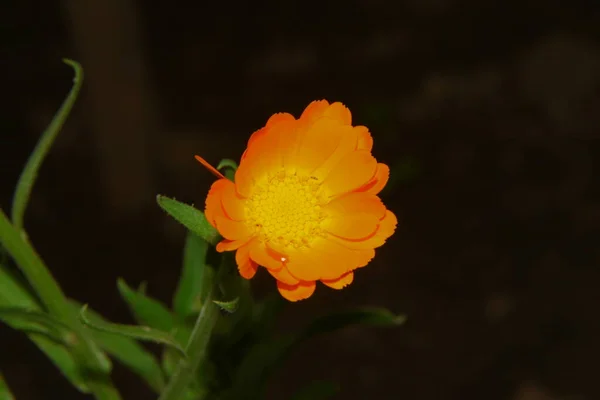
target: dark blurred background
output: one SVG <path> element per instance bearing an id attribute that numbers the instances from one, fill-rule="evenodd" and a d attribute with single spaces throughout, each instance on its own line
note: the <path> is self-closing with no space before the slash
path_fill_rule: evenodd
<path id="1" fill-rule="evenodd" d="M 370 266 L 359 272 L 352 286 L 338 293 L 321 286 L 313 298 L 288 308 L 281 329 L 292 329 L 322 313 L 354 305 L 381 305 L 408 316 L 406 325 L 397 329 L 352 328 L 306 343 L 271 380 L 270 399 L 283 399 L 312 379 L 338 380 L 343 387 L 339 399 L 599 400 L 600 210 L 600 4 L 596 1 L 367 0 L 235 2 L 158 2 L 126 0 L 9 0 L 1 5 L 2 34 L 1 207 L 7 211 L 18 175 L 34 145 L 71 86 L 72 70 L 60 62 L 63 56 L 81 61 L 87 75 L 80 100 L 43 166 L 25 221 L 33 242 L 67 293 L 121 323 L 133 322 L 115 287 L 118 276 L 135 285 L 146 279 L 150 294 L 168 303 L 177 282 L 184 230 L 155 206 L 157 192 L 201 205 L 213 178 L 192 157 L 200 153 L 213 164 L 224 158 L 239 159 L 248 137 L 274 112 L 287 111 L 298 115 L 311 100 L 343 101 L 352 111 L 355 123 L 369 126 L 375 138 L 375 157 L 392 166 L 392 181 L 382 197 L 400 219 L 399 229 Z M 83 399 L 23 335 L 0 326 L 0 368 L 19 399 Z M 116 366 L 115 379 L 126 399 L 154 399 L 134 375 Z M 255 285 L 273 287 L 270 278 L 261 273 Z"/>

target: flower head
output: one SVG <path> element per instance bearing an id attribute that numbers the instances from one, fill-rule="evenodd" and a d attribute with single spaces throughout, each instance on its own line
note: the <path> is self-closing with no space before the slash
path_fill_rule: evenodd
<path id="1" fill-rule="evenodd" d="M 385 207 L 377 195 L 386 184 L 389 176 L 389 167 L 377 162 L 371 153 L 373 140 L 368 129 L 363 126 L 351 126 L 351 112 L 340 103 L 330 104 L 324 100 L 312 102 L 298 119 L 287 113 L 274 114 L 267 122 L 265 126 L 252 134 L 235 175 L 235 183 L 227 179 L 197 155 L 196 158 L 220 178 L 213 183 L 207 196 L 205 213 L 208 220 L 224 238 L 217 246 L 217 252 L 236 251 L 235 257 L 240 274 L 250 280 L 261 265 L 276 279 L 278 289 L 282 296 L 291 301 L 306 299 L 314 293 L 317 280 L 334 289 L 340 289 L 353 282 L 354 270 L 367 265 L 375 255 L 375 249 L 381 246 L 394 232 L 397 222 L 395 215 Z"/>

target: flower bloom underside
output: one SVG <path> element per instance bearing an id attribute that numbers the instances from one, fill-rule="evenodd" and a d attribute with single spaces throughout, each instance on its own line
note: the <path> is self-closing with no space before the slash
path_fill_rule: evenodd
<path id="1" fill-rule="evenodd" d="M 235 257 L 240 275 L 249 280 L 255 275 L 258 266 L 262 266 L 276 279 L 278 289 L 282 296 L 291 301 L 306 299 L 314 293 L 317 280 L 334 289 L 341 289 L 353 281 L 355 269 L 366 266 L 374 257 L 376 248 L 380 247 L 393 233 L 397 224 L 396 216 L 385 207 L 378 196 L 389 178 L 389 167 L 377 162 L 371 153 L 373 140 L 368 129 L 363 126 L 352 126 L 350 111 L 340 103 L 331 104 L 323 100 L 310 103 L 298 120 L 288 113 L 275 114 L 267 122 L 265 126 L 252 134 L 235 175 L 235 183 L 225 178 L 199 156 L 195 157 L 220 178 L 212 184 L 206 200 L 205 216 L 224 238 L 216 247 L 219 252 L 236 251 Z"/>

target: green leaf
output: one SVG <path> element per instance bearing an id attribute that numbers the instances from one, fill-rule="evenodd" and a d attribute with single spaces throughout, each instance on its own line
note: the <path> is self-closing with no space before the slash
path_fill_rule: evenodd
<path id="1" fill-rule="evenodd" d="M 158 393 L 162 390 L 165 384 L 164 377 L 160 365 L 154 356 L 133 339 L 127 337 L 92 329 L 91 332 L 93 340 L 105 351 L 142 378 Z M 108 323 L 101 315 L 93 311 L 88 308 L 86 314 L 90 321 L 95 325 L 100 325 Z M 80 311 L 83 306 L 74 301 L 69 301 L 74 311 Z"/>
<path id="2" fill-rule="evenodd" d="M 47 336 L 33 333 L 28 335 L 28 336 L 49 358 L 52 362 L 71 383 L 73 385 L 81 392 L 86 393 L 91 392 L 85 378 L 81 373 L 81 370 L 69 350 L 65 347 L 56 343 L 56 342 Z"/>
<path id="3" fill-rule="evenodd" d="M 229 301 L 221 301 L 213 300 L 213 302 L 217 305 L 223 310 L 229 313 L 232 313 L 236 311 L 238 307 L 239 303 L 239 298 Z"/>
<path id="4" fill-rule="evenodd" d="M 237 163 L 233 160 L 229 159 L 224 159 L 218 164 L 217 169 L 220 171 L 225 168 L 226 168 L 224 175 L 229 179 L 229 180 L 234 181 L 235 173 L 238 167 Z"/>
<path id="5" fill-rule="evenodd" d="M 0 400 L 15 400 L 14 396 L 11 392 L 8 386 L 1 373 L 0 374 Z"/>
<path id="6" fill-rule="evenodd" d="M 26 333 L 35 333 L 47 335 L 49 338 L 53 339 L 59 343 L 67 344 L 72 334 L 71 330 L 65 325 L 47 313 L 41 312 L 34 309 L 30 309 L 18 307 L 0 307 L 0 319 L 14 329 L 22 331 Z"/>
<path id="7" fill-rule="evenodd" d="M 330 398 L 339 392 L 339 386 L 331 382 L 321 381 L 312 382 L 302 389 L 295 394 L 292 398 L 292 400 L 318 400 Z"/>
<path id="8" fill-rule="evenodd" d="M 185 349 L 176 341 L 170 333 L 151 328 L 147 326 L 128 325 L 112 323 L 99 320 L 91 321 L 86 314 L 87 305 L 84 305 L 80 312 L 80 318 L 83 323 L 93 329 L 99 331 L 143 341 L 147 341 L 170 346 L 179 351 L 182 356 L 186 357 Z"/>
<path id="9" fill-rule="evenodd" d="M 193 232 L 211 244 L 217 244 L 218 232 L 210 224 L 207 220 L 203 212 L 193 207 L 162 195 L 157 195 L 157 201 L 160 207 L 176 220 L 183 225 L 189 230 Z"/>
<path id="10" fill-rule="evenodd" d="M 27 335 L 37 346 L 41 350 L 71 383 L 75 387 L 80 391 L 85 393 L 89 393 L 89 389 L 78 368 L 69 350 L 61 343 L 57 343 L 56 339 L 47 336 L 46 332 L 35 333 L 34 329 L 27 332 Z M 0 307 L 23 307 L 40 312 L 41 309 L 31 294 L 24 289 L 13 275 L 8 272 L 8 268 L 4 266 L 0 266 Z M 6 324 L 14 328 L 16 327 L 8 323 Z"/>
<path id="11" fill-rule="evenodd" d="M 299 336 L 299 341 L 316 335 L 330 332 L 341 329 L 350 325 L 360 324 L 378 326 L 395 326 L 403 324 L 406 320 L 406 316 L 399 316 L 392 313 L 389 310 L 381 308 L 360 308 L 358 309 L 335 313 L 318 318 L 311 323 Z"/>
<path id="12" fill-rule="evenodd" d="M 208 247 L 208 243 L 197 235 L 190 231 L 187 235 L 184 251 L 182 271 L 173 301 L 173 307 L 175 312 L 182 317 L 186 317 L 194 312 L 198 312 L 205 297 L 212 284 L 212 267 L 205 264 Z"/>
<path id="13" fill-rule="evenodd" d="M 25 287 L 24 282 L 20 281 L 15 274 L 11 273 L 7 266 L 0 264 L 0 295 L 6 299 L 6 303 L 0 302 L 0 306 L 14 306 L 39 309 L 39 305 L 33 296 Z"/>
<path id="14" fill-rule="evenodd" d="M 167 307 L 158 301 L 147 296 L 140 291 L 135 291 L 128 286 L 125 281 L 119 278 L 117 284 L 120 294 L 127 303 L 134 317 L 139 324 L 143 325 L 147 325 L 152 328 L 168 332 L 172 330 L 175 324 L 175 319 L 173 315 Z"/>
<path id="15" fill-rule="evenodd" d="M 75 72 L 74 83 L 67 97 L 42 135 L 36 147 L 30 156 L 24 169 L 18 181 L 12 204 L 12 219 L 13 223 L 18 230 L 22 230 L 25 210 L 35 181 L 37 177 L 38 171 L 44 159 L 71 111 L 83 82 L 83 70 L 80 64 L 67 58 L 62 61 L 73 68 Z"/>

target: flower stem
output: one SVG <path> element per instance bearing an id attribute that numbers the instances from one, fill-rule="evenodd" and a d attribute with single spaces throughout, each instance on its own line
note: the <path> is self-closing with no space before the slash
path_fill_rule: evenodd
<path id="1" fill-rule="evenodd" d="M 209 293 L 206 297 L 204 304 L 195 323 L 195 325 L 186 347 L 187 359 L 180 360 L 176 369 L 167 386 L 159 398 L 159 400 L 182 400 L 188 387 L 194 378 L 195 373 L 202 360 L 204 360 L 211 333 L 217 321 L 220 314 L 219 308 L 212 302 L 212 293 Z"/>
<path id="2" fill-rule="evenodd" d="M 120 395 L 110 382 L 108 361 L 100 351 L 88 337 L 76 315 L 58 284 L 32 246 L 28 241 L 24 232 L 14 227 L 0 208 L 0 242 L 16 262 L 49 313 L 69 327 L 74 334 L 74 338 L 70 343 L 70 347 L 85 376 L 87 385 L 98 400 L 115 400 L 120 399 Z"/>

